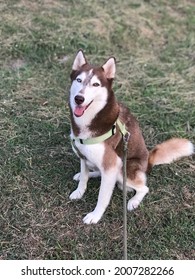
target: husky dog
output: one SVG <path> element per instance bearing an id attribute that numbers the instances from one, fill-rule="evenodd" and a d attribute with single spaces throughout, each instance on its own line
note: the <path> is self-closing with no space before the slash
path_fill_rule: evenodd
<path id="1" fill-rule="evenodd" d="M 94 67 L 88 63 L 82 50 L 79 50 L 73 63 L 71 75 L 71 84 L 69 100 L 71 123 L 71 138 L 72 146 L 74 151 L 80 159 L 80 173 L 75 174 L 74 179 L 79 181 L 77 189 L 71 193 L 70 198 L 72 200 L 81 199 L 86 190 L 89 177 L 101 176 L 101 181 L 98 199 L 95 209 L 84 217 L 83 221 L 87 224 L 97 223 L 101 218 L 109 203 L 116 183 L 120 186 L 123 182 L 122 168 L 123 148 L 123 140 L 124 130 L 129 133 L 127 161 L 127 179 L 126 186 L 127 190 L 135 190 L 135 194 L 128 202 L 127 209 L 130 211 L 138 207 L 140 203 L 149 190 L 146 184 L 146 174 L 154 165 L 167 164 L 182 157 L 192 155 L 194 151 L 193 144 L 186 139 L 173 138 L 158 145 L 149 152 L 146 147 L 138 122 L 135 118 L 125 106 L 117 101 L 112 89 L 112 83 L 115 76 L 116 67 L 115 58 L 111 57 L 100 67 Z"/>

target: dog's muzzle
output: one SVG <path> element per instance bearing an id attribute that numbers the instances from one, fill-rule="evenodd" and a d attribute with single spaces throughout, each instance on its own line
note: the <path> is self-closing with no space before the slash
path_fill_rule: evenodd
<path id="1" fill-rule="evenodd" d="M 84 97 L 80 95 L 76 95 L 75 98 L 75 102 L 77 105 L 81 105 L 85 100 Z"/>

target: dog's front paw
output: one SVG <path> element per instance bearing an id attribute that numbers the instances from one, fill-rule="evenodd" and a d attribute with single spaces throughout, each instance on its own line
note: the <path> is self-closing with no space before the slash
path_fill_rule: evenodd
<path id="1" fill-rule="evenodd" d="M 101 216 L 97 213 L 96 214 L 94 210 L 93 212 L 89 213 L 84 217 L 83 222 L 86 224 L 95 224 L 100 220 Z"/>
<path id="2" fill-rule="evenodd" d="M 78 181 L 80 180 L 80 173 L 81 172 L 77 173 L 73 176 L 73 180 Z"/>
<path id="3" fill-rule="evenodd" d="M 139 206 L 140 202 L 139 200 L 132 198 L 131 198 L 128 203 L 127 207 L 128 211 L 131 211 L 135 209 Z"/>
<path id="4" fill-rule="evenodd" d="M 83 194 L 79 189 L 75 189 L 77 190 L 73 191 L 69 197 L 71 200 L 77 200 L 82 198 Z"/>

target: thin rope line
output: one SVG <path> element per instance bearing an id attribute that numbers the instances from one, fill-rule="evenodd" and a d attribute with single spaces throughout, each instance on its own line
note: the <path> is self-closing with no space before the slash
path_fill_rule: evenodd
<path id="1" fill-rule="evenodd" d="M 127 203 L 126 205 L 127 197 L 126 181 L 127 179 L 126 169 L 127 157 L 127 152 L 128 148 L 127 147 L 130 134 L 129 133 L 125 133 L 127 134 L 123 137 L 124 143 L 124 147 L 123 164 L 123 256 L 124 260 L 127 260 Z"/>

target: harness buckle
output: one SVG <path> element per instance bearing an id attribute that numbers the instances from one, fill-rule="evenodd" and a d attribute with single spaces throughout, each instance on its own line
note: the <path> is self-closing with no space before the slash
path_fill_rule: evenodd
<path id="1" fill-rule="evenodd" d="M 130 132 L 127 131 L 125 134 L 124 136 L 123 134 L 123 139 L 126 144 L 129 140 L 130 136 Z"/>
<path id="2" fill-rule="evenodd" d="M 112 136 L 115 135 L 116 131 L 116 125 L 114 124 L 112 128 Z"/>

